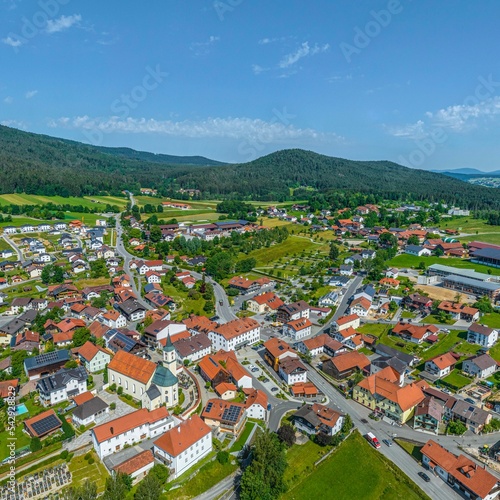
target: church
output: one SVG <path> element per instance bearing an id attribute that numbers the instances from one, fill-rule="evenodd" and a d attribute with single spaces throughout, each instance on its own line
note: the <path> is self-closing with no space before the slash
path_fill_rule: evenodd
<path id="1" fill-rule="evenodd" d="M 178 403 L 178 391 L 177 366 L 175 349 L 169 336 L 163 351 L 163 362 L 158 364 L 123 351 L 118 351 L 108 365 L 108 382 L 110 386 L 122 387 L 123 392 L 142 402 L 142 407 L 153 410 L 163 405 L 174 408 Z"/>

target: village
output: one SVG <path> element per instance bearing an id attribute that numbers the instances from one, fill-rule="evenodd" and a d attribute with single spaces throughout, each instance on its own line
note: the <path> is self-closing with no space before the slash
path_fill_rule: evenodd
<path id="1" fill-rule="evenodd" d="M 336 210 L 314 210 L 303 204 L 257 208 L 245 219 L 206 220 L 206 213 L 197 214 L 192 201 L 161 201 L 165 221 L 152 220 L 135 203 L 155 201 L 156 192 L 144 190 L 121 215 L 103 214 L 92 227 L 80 221 L 3 226 L 0 268 L 0 342 L 1 396 L 16 418 L 14 456 L 7 447 L 5 422 L 0 437 L 0 475 L 14 458 L 19 465 L 18 498 L 48 498 L 91 473 L 99 474 L 98 491 L 103 492 L 106 475 L 127 474 L 136 487 L 156 464 L 167 468 L 170 485 L 183 491 L 197 473 L 211 489 L 210 472 L 224 451 L 228 454 L 217 481 L 230 480 L 255 436 L 266 429 L 279 433 L 285 427 L 293 428 L 292 446 L 302 447 L 310 438 L 325 447 L 337 446 L 355 426 L 378 449 L 382 439 L 388 459 L 394 461 L 433 498 L 459 498 L 458 494 L 490 500 L 499 493 L 500 421 L 500 314 L 494 310 L 500 300 L 500 246 L 456 229 L 472 214 L 451 206 L 438 223 L 430 219 L 429 209 L 407 203 L 390 210 L 406 217 L 406 227 L 364 226 L 387 208 L 372 204 Z M 282 258 L 278 248 L 305 240 L 309 246 Z M 227 250 L 238 256 L 235 265 L 222 269 L 220 254 Z M 38 475 L 47 458 L 57 462 L 49 479 Z M 424 468 L 445 481 L 428 483 Z M 420 465 L 402 448 L 418 449 Z M 275 251 L 277 259 L 265 261 L 260 256 Z M 241 250 L 262 238 L 263 246 Z"/>

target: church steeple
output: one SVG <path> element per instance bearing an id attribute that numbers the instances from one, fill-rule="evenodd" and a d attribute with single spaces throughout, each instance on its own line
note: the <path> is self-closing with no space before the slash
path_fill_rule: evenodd
<path id="1" fill-rule="evenodd" d="M 175 348 L 171 340 L 170 334 L 168 334 L 166 344 L 163 350 L 163 366 L 168 369 L 171 373 L 175 375 L 177 370 L 176 363 L 176 355 Z"/>

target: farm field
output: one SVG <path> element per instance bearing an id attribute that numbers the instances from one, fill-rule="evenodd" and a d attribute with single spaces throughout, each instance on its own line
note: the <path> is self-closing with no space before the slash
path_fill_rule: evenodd
<path id="1" fill-rule="evenodd" d="M 0 195 L 0 206 L 9 204 L 24 205 L 38 205 L 50 203 L 59 204 L 67 204 L 76 206 L 80 205 L 84 207 L 93 208 L 101 208 L 104 210 L 106 204 L 115 205 L 123 207 L 127 204 L 127 199 L 123 198 L 107 196 L 72 197 L 50 196 L 35 195 L 20 193 L 16 193 L 14 194 L 4 194 Z"/>
<path id="2" fill-rule="evenodd" d="M 155 206 L 161 205 L 163 201 L 164 202 L 170 202 L 183 204 L 187 204 L 191 206 L 193 210 L 215 211 L 216 205 L 221 201 L 213 200 L 204 200 L 200 201 L 186 200 L 178 200 L 167 198 L 163 198 L 148 196 L 143 196 L 134 196 L 134 199 L 139 206 L 143 206 L 149 204 Z"/>
<path id="3" fill-rule="evenodd" d="M 325 496 L 325 488 L 335 492 L 335 498 L 344 499 L 354 498 L 367 500 L 428 499 L 429 497 L 399 469 L 381 454 L 373 449 L 359 433 L 355 432 L 336 451 L 309 474 L 305 471 L 301 474 L 297 474 L 296 464 L 290 460 L 290 468 L 296 472 L 293 485 L 283 498 L 291 500 L 310 498 L 321 498 Z M 355 482 L 345 471 L 353 469 L 357 471 Z M 301 460 L 300 454 L 296 459 Z"/>

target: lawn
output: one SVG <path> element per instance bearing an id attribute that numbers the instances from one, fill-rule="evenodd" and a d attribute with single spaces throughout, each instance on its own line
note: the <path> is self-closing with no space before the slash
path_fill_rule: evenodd
<path id="1" fill-rule="evenodd" d="M 97 208 L 104 211 L 106 204 L 115 205 L 124 208 L 128 200 L 124 198 L 106 196 L 70 197 L 53 196 L 31 195 L 20 193 L 14 194 L 6 194 L 0 195 L 0 206 L 9 204 L 24 205 L 40 205 L 50 203 L 63 205 L 82 206 L 91 209 Z"/>
<path id="2" fill-rule="evenodd" d="M 406 319 L 412 319 L 416 317 L 414 313 L 405 310 L 405 311 L 402 312 L 401 317 L 401 318 Z"/>
<path id="3" fill-rule="evenodd" d="M 449 375 L 442 379 L 442 382 L 454 388 L 460 389 L 465 386 L 471 384 L 472 380 L 462 375 L 458 369 L 454 369 Z"/>
<path id="4" fill-rule="evenodd" d="M 279 244 L 276 244 L 268 248 L 262 248 L 254 250 L 241 258 L 255 258 L 257 262 L 256 267 L 264 266 L 274 262 L 282 258 L 291 259 L 294 257 L 300 257 L 301 252 L 315 251 L 319 249 L 319 245 L 310 241 L 308 238 L 295 236 L 289 236 L 285 241 Z"/>
<path id="5" fill-rule="evenodd" d="M 181 200 L 176 200 L 168 198 L 164 198 L 147 196 L 134 196 L 134 199 L 139 206 L 143 206 L 147 204 L 155 206 L 162 204 L 162 202 L 170 202 L 183 204 L 187 204 L 191 206 L 192 210 L 215 211 L 217 204 L 221 202 L 217 201 L 203 201 Z M 170 208 L 164 208 L 165 213 Z M 184 213 L 189 212 L 189 210 L 183 210 Z"/>
<path id="6" fill-rule="evenodd" d="M 21 423 L 16 426 L 15 433 L 15 439 L 16 451 L 30 444 L 30 438 L 27 434 L 23 432 L 24 425 Z M 7 430 L 0 433 L 0 461 L 4 459 L 9 455 L 10 451 L 6 446 L 11 443 L 7 439 L 11 437 Z"/>
<path id="7" fill-rule="evenodd" d="M 423 491 L 380 453 L 373 449 L 356 431 L 351 437 L 344 442 L 334 454 L 319 465 L 315 470 L 304 470 L 295 474 L 293 486 L 282 498 L 289 499 L 300 499 L 325 498 L 325 491 L 335 492 L 333 497 L 337 499 L 390 500 L 403 499 L 408 500 L 429 498 Z M 301 461 L 300 450 L 296 458 L 299 463 L 290 461 L 290 469 L 295 469 Z M 351 475 L 345 472 L 349 470 L 356 470 L 355 481 Z"/>
<path id="8" fill-rule="evenodd" d="M 236 471 L 238 467 L 236 464 L 229 463 L 222 465 L 216 460 L 214 460 L 201 467 L 198 473 L 192 478 L 185 482 L 181 488 L 177 488 L 161 496 L 162 499 L 184 499 L 193 498 L 205 492 L 221 481 L 226 477 Z"/>
<path id="9" fill-rule="evenodd" d="M 86 479 L 89 479 L 97 485 L 97 490 L 98 494 L 103 493 L 105 488 L 105 483 L 106 479 L 109 475 L 106 469 L 94 452 L 91 452 L 91 456 L 94 460 L 94 464 L 90 464 L 83 458 L 87 455 L 82 455 L 74 457 L 69 464 L 69 469 L 72 474 L 72 487 L 79 486 L 84 483 Z"/>
<path id="10" fill-rule="evenodd" d="M 206 302 L 202 296 L 198 299 L 189 298 L 188 295 L 189 292 L 184 292 L 176 288 L 172 285 L 168 284 L 162 284 L 165 295 L 173 298 L 177 304 L 176 315 L 181 315 L 182 312 L 187 312 L 190 314 L 200 315 L 204 315 L 208 314 L 204 311 L 204 307 Z"/>
<path id="11" fill-rule="evenodd" d="M 472 269 L 487 274 L 500 275 L 500 269 L 494 268 L 479 264 L 472 263 L 468 260 L 457 258 L 448 258 L 432 256 L 424 256 L 420 257 L 407 254 L 401 254 L 388 261 L 387 265 L 391 267 L 406 268 L 418 268 L 422 261 L 427 267 L 433 264 L 440 264 L 460 268 Z"/>
<path id="12" fill-rule="evenodd" d="M 424 318 L 425 323 L 432 324 L 442 324 L 451 325 L 455 323 L 455 321 L 451 319 L 450 319 L 443 321 L 437 316 L 433 315 L 429 315 Z"/>
<path id="13" fill-rule="evenodd" d="M 500 313 L 498 313 L 494 312 L 494 313 L 485 314 L 485 315 L 481 317 L 480 322 L 481 323 L 486 325 L 492 328 L 500 328 Z"/>
<path id="14" fill-rule="evenodd" d="M 400 446 L 419 463 L 422 461 L 422 454 L 421 452 L 422 446 L 412 442 L 399 438 L 395 439 L 395 440 L 399 446 Z"/>
<path id="15" fill-rule="evenodd" d="M 232 447 L 231 446 L 230 452 L 234 452 L 242 450 L 251 432 L 255 425 L 256 424 L 250 423 L 252 422 L 247 422 L 244 429 L 237 440 L 235 442 Z"/>

